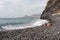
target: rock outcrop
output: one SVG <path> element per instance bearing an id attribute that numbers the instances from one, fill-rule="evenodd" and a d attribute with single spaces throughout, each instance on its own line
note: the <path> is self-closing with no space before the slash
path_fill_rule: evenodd
<path id="1" fill-rule="evenodd" d="M 42 19 L 46 19 L 51 21 L 52 23 L 52 17 L 53 15 L 51 14 L 56 14 L 60 12 L 60 0 L 49 0 L 45 9 L 42 14 L 40 18 Z"/>

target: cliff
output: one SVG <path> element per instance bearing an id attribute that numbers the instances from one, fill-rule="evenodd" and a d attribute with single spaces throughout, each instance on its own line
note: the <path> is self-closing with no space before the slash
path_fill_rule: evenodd
<path id="1" fill-rule="evenodd" d="M 47 19 L 51 20 L 49 19 L 55 20 L 55 23 L 53 23 L 53 26 L 48 27 L 44 25 L 37 27 L 24 29 L 15 30 L 5 31 L 0 31 L 0 40 L 60 40 L 60 0 L 49 0 L 46 7 L 41 16 L 41 19 Z"/>
<path id="2" fill-rule="evenodd" d="M 60 0 L 49 0 L 45 9 L 42 14 L 40 18 L 43 19 L 52 20 L 53 18 L 52 19 L 53 14 L 58 14 L 60 11 Z"/>

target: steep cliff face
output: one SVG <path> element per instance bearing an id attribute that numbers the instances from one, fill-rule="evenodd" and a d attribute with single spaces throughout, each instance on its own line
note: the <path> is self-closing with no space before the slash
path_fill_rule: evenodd
<path id="1" fill-rule="evenodd" d="M 60 13 L 60 0 L 49 0 L 45 9 L 42 14 L 40 18 L 43 19 L 51 20 L 52 18 L 52 14 L 55 14 Z"/>

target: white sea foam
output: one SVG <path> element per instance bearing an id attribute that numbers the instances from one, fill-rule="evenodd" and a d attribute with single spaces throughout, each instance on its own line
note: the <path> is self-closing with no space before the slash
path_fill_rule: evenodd
<path id="1" fill-rule="evenodd" d="M 49 23 L 47 22 L 49 21 L 40 19 L 36 19 L 30 23 L 20 26 L 16 27 L 17 26 L 7 25 L 9 26 L 4 26 L 1 28 L 8 30 L 20 29 L 30 28 L 40 26 L 46 23 Z"/>

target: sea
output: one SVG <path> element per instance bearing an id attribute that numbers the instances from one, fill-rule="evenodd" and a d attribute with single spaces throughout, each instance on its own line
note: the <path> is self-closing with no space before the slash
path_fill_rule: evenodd
<path id="1" fill-rule="evenodd" d="M 43 24 L 48 22 L 46 20 L 42 20 L 37 18 L 31 18 L 33 17 L 27 18 L 29 17 L 25 18 L 27 17 L 23 17 L 19 18 L 0 18 L 0 31 L 4 31 L 17 29 L 21 29 L 33 27 L 42 25 Z M 39 22 L 40 22 L 40 23 L 39 24 Z"/>

